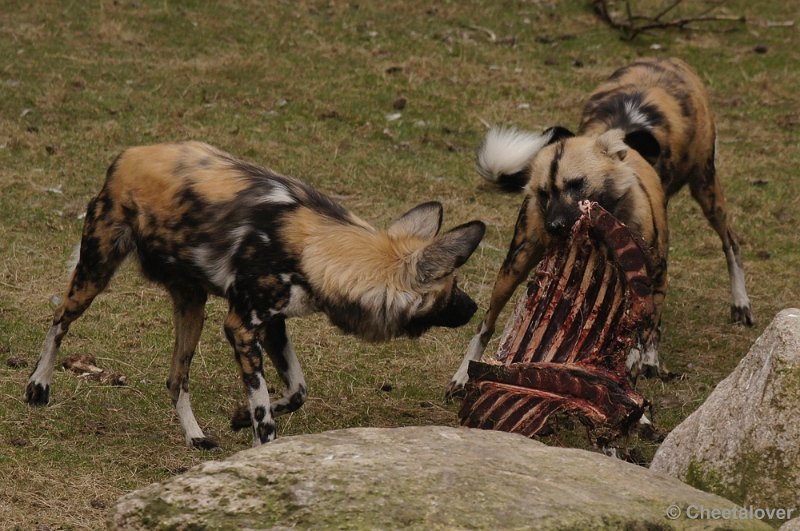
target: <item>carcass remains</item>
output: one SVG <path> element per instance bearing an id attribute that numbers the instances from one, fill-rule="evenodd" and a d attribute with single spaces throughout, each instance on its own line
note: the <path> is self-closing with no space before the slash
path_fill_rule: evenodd
<path id="1" fill-rule="evenodd" d="M 576 415 L 590 429 L 602 428 L 607 438 L 627 433 L 643 414 L 647 401 L 632 386 L 626 373 L 625 356 L 649 324 L 653 312 L 652 285 L 648 272 L 649 258 L 643 244 L 627 227 L 596 203 L 583 202 L 581 206 L 583 214 L 574 226 L 569 242 L 551 247 L 537 268 L 504 331 L 494 363 L 470 362 L 466 397 L 459 414 L 462 424 L 471 427 L 516 432 L 531 437 L 542 431 L 549 417 L 557 413 Z"/>

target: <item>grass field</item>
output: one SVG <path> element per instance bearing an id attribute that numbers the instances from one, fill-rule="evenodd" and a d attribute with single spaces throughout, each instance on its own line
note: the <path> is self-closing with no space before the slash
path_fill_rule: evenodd
<path id="1" fill-rule="evenodd" d="M 708 86 L 719 129 L 719 168 L 743 254 L 756 323 L 752 329 L 729 324 L 728 279 L 719 241 L 685 190 L 670 203 L 670 287 L 664 319 L 663 361 L 687 378 L 671 382 L 647 381 L 640 388 L 654 404 L 658 427 L 668 431 L 692 412 L 731 370 L 778 310 L 800 304 L 800 100 L 800 22 L 784 1 L 729 1 L 717 12 L 747 18 L 745 23 L 705 24 L 703 32 L 658 31 L 627 43 L 594 16 L 587 1 L 443 2 L 186 1 L 6 2 L 0 15 L 0 528 L 78 529 L 103 527 L 108 507 L 123 493 L 250 446 L 250 434 L 229 431 L 229 416 L 244 397 L 234 360 L 222 332 L 225 301 L 213 299 L 192 374 L 196 416 L 207 433 L 221 440 L 222 450 L 214 453 L 187 449 L 164 384 L 172 345 L 171 305 L 163 290 L 144 281 L 129 263 L 64 340 L 62 356 L 91 352 L 102 367 L 126 374 L 128 386 L 110 388 L 57 369 L 49 407 L 34 409 L 22 402 L 22 393 L 52 315 L 51 298 L 65 289 L 67 260 L 80 235 L 82 210 L 99 187 L 110 160 L 126 146 L 182 139 L 201 139 L 249 160 L 301 178 L 327 192 L 357 214 L 382 227 L 418 202 L 436 199 L 444 203 L 446 227 L 478 217 L 489 225 L 484 242 L 463 270 L 461 285 L 482 307 L 468 328 L 433 331 L 420 340 L 371 345 L 341 335 L 319 316 L 290 322 L 289 329 L 306 373 L 311 395 L 303 409 L 279 420 L 279 437 L 345 427 L 457 423 L 457 404 L 444 403 L 442 395 L 486 306 L 495 274 L 505 254 L 521 198 L 498 193 L 481 183 L 474 169 L 474 151 L 485 132 L 481 120 L 537 129 L 558 123 L 575 129 L 584 96 L 612 70 L 642 55 L 675 55 L 694 65 Z M 636 9 L 652 13 L 669 2 L 635 2 Z M 636 441 L 647 458 L 656 450 L 653 442 Z M 689 1 L 686 13 L 707 5 Z"/>

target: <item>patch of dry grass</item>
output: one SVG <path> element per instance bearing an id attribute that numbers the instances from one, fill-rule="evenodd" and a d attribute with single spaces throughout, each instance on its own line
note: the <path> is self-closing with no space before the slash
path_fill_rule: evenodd
<path id="1" fill-rule="evenodd" d="M 520 198 L 501 194 L 480 183 L 473 169 L 473 150 L 482 137 L 481 119 L 536 128 L 558 123 L 575 127 L 584 95 L 615 68 L 641 55 L 674 54 L 694 64 L 710 87 L 720 135 L 721 174 L 742 246 L 757 326 L 749 330 L 728 324 L 728 279 L 718 241 L 685 191 L 671 203 L 671 283 L 664 320 L 663 359 L 687 379 L 667 383 L 646 381 L 642 388 L 655 405 L 657 423 L 668 430 L 692 412 L 737 362 L 777 310 L 800 305 L 799 201 L 800 132 L 797 95 L 800 41 L 796 28 L 768 25 L 791 17 L 784 2 L 728 2 L 728 11 L 748 17 L 744 30 L 721 33 L 657 33 L 626 44 L 593 17 L 586 2 L 321 2 L 171 2 L 121 1 L 93 3 L 7 2 L 0 15 L 0 308 L 0 519 L 5 527 L 102 528 L 105 510 L 122 493 L 249 446 L 250 434 L 229 432 L 229 415 L 243 397 L 235 365 L 221 331 L 224 301 L 210 301 L 206 328 L 191 373 L 195 411 L 204 430 L 221 440 L 223 451 L 212 453 L 187 450 L 164 386 L 171 343 L 171 312 L 164 292 L 140 280 L 135 267 L 127 266 L 66 337 L 61 354 L 93 353 L 101 365 L 127 375 L 128 387 L 105 387 L 57 370 L 50 407 L 33 410 L 20 400 L 52 313 L 48 300 L 64 288 L 66 260 L 81 231 L 80 212 L 99 186 L 107 164 L 125 146 L 186 138 L 201 139 L 251 160 L 303 178 L 331 194 L 362 217 L 383 225 L 418 202 L 441 199 L 448 227 L 478 217 L 489 224 L 486 239 L 464 270 L 462 283 L 484 309 L 509 240 Z M 310 400 L 301 410 L 279 421 L 280 436 L 353 426 L 456 425 L 456 405 L 442 403 L 442 394 L 475 326 L 434 332 L 419 340 L 369 346 L 344 337 L 319 317 L 289 323 L 310 387 Z M 11 357 L 28 361 L 27 368 L 6 365 Z M 642 442 L 644 454 L 651 457 L 655 447 Z"/>

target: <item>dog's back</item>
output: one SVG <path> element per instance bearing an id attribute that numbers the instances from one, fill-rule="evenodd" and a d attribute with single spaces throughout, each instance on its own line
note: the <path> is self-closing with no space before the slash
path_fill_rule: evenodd
<path id="1" fill-rule="evenodd" d="M 144 272 L 149 278 L 166 284 L 191 280 L 200 284 L 211 293 L 224 296 L 236 278 L 234 271 L 248 269 L 254 278 L 261 274 L 292 274 L 298 271 L 301 250 L 289 244 L 283 228 L 290 224 L 298 228 L 303 213 L 313 212 L 315 223 L 325 218 L 343 226 L 365 226 L 364 222 L 303 182 L 239 160 L 220 150 L 199 141 L 129 148 L 120 155 L 109 170 L 104 188 L 93 202 L 98 220 L 110 220 L 129 231 Z"/>
<path id="2" fill-rule="evenodd" d="M 714 163 L 715 145 L 715 127 L 705 88 L 696 73 L 683 61 L 673 58 L 644 59 L 619 69 L 593 91 L 584 107 L 578 135 L 595 136 L 608 129 L 619 128 L 626 132 L 626 142 L 653 165 L 660 177 L 667 196 L 671 196 L 694 177 L 707 172 L 707 165 Z"/>

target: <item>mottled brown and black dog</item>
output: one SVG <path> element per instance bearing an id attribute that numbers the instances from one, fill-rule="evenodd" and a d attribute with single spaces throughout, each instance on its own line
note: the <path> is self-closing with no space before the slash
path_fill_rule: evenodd
<path id="1" fill-rule="evenodd" d="M 128 148 L 110 166 L 103 188 L 88 205 L 78 259 L 63 300 L 56 313 L 24 395 L 28 404 L 47 404 L 58 347 L 72 322 L 81 316 L 107 284 L 124 258 L 135 251 L 145 276 L 165 286 L 173 299 L 176 340 L 167 385 L 189 445 L 207 448 L 217 443 L 205 436 L 192 413 L 189 391 L 189 368 L 203 325 L 205 304 L 209 294 L 227 298 L 230 308 L 223 326 L 238 363 L 248 398 L 247 423 L 252 423 L 254 446 L 272 440 L 276 435 L 273 417 L 296 410 L 303 404 L 307 392 L 303 372 L 286 333 L 285 319 L 321 310 L 343 331 L 374 342 L 400 336 L 417 337 L 433 326 L 458 327 L 468 322 L 477 305 L 456 285 L 455 270 L 467 260 L 482 239 L 486 227 L 479 221 L 469 222 L 440 235 L 443 207 L 437 202 L 424 203 L 409 211 L 385 231 L 377 230 L 304 182 L 246 163 L 199 141 Z M 264 350 L 287 386 L 283 397 L 271 402 L 261 366 Z"/>
<path id="2" fill-rule="evenodd" d="M 716 171 L 716 131 L 705 88 L 696 73 L 685 63 L 677 59 L 643 59 L 616 71 L 588 97 L 577 136 L 562 127 L 553 127 L 538 135 L 509 128 L 491 128 L 477 156 L 480 175 L 508 189 L 526 191 L 508 254 L 498 273 L 487 312 L 447 390 L 446 397 L 457 395 L 466 383 L 469 360 L 479 360 L 494 331 L 498 315 L 515 290 L 541 258 L 545 248 L 553 239 L 565 236 L 579 216 L 579 201 L 594 200 L 640 235 L 652 250 L 655 318 L 639 349 L 633 349 L 627 365 L 634 379 L 639 373 L 659 370 L 657 351 L 660 317 L 667 285 L 668 230 L 666 212 L 667 200 L 686 184 L 721 240 L 729 271 L 732 297 L 731 314 L 732 321 L 753 325 L 738 243 L 730 227 L 723 193 Z"/>

